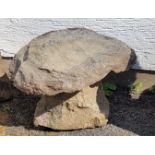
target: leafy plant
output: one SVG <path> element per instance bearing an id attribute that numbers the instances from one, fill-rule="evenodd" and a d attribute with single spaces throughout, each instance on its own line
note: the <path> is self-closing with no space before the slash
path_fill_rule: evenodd
<path id="1" fill-rule="evenodd" d="M 133 94 L 140 94 L 143 90 L 143 86 L 142 82 L 136 82 L 128 86 L 129 87 L 129 91 Z"/>
<path id="2" fill-rule="evenodd" d="M 104 84 L 103 82 L 103 89 L 106 96 L 111 96 L 114 92 L 115 91 L 117 90 L 117 86 L 113 83 L 109 82 L 105 82 Z"/>

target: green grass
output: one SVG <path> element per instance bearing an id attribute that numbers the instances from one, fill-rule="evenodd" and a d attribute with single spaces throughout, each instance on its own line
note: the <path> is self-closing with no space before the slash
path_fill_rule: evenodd
<path id="1" fill-rule="evenodd" d="M 113 83 L 109 82 L 105 82 L 104 84 L 103 82 L 103 89 L 106 96 L 110 96 L 117 90 L 117 86 Z"/>

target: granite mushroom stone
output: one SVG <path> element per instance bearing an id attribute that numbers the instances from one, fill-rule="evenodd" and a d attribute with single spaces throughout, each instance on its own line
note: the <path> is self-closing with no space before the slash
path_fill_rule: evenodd
<path id="1" fill-rule="evenodd" d="M 110 71 L 119 72 L 127 70 L 135 59 L 135 55 L 131 49 L 124 43 L 116 39 L 99 34 L 91 30 L 80 28 L 68 29 L 49 32 L 34 39 L 19 51 L 14 58 L 10 67 L 11 78 L 15 87 L 29 94 L 37 95 L 41 95 L 41 98 L 37 105 L 34 117 L 34 124 L 37 126 L 41 126 L 59 130 L 67 130 L 88 128 L 92 128 L 106 125 L 109 113 L 109 103 L 104 94 L 102 87 L 101 81 Z"/>
<path id="2" fill-rule="evenodd" d="M 130 48 L 124 43 L 116 39 L 105 36 L 97 33 L 91 30 L 86 29 L 82 28 L 77 28 L 73 29 L 69 29 L 54 31 L 49 32 L 38 37 L 34 39 L 24 47 L 16 54 L 10 67 L 11 76 L 15 86 L 19 89 L 29 94 L 39 95 L 43 95 L 52 96 L 61 93 L 72 93 L 76 91 L 79 91 L 86 87 L 99 81 L 105 77 L 110 71 L 119 72 L 123 71 L 128 68 L 131 61 L 134 57 L 134 55 Z"/>

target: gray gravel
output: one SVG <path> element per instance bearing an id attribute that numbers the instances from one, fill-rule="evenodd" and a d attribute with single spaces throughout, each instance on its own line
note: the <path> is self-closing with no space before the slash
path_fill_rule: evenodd
<path id="1" fill-rule="evenodd" d="M 58 135 L 62 136 L 136 136 L 138 135 L 134 133 L 127 130 L 123 129 L 111 124 L 109 124 L 106 126 L 101 128 L 91 129 L 79 130 L 75 131 L 63 132 Z"/>

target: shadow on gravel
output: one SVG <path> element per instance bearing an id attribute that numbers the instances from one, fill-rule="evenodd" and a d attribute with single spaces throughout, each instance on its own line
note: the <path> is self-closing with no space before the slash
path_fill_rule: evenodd
<path id="1" fill-rule="evenodd" d="M 30 129 L 34 128 L 33 125 L 33 117 L 37 102 L 40 99 L 37 97 L 33 97 L 35 96 L 25 94 L 14 88 L 13 92 L 14 94 L 14 95 L 13 99 L 5 102 L 1 102 L 0 105 L 0 115 L 1 113 L 0 121 L 0 125 L 7 126 L 23 126 L 28 129 Z M 9 119 L 4 119 L 4 118 L 8 118 Z"/>
<path id="2" fill-rule="evenodd" d="M 139 135 L 147 136 L 151 136 L 155 135 L 155 94 L 152 94 L 146 90 L 140 97 L 139 99 L 132 99 L 127 88 L 119 88 L 119 89 L 114 95 L 109 98 L 110 104 L 110 109 L 109 124 L 113 124 L 119 127 L 133 132 Z"/>

